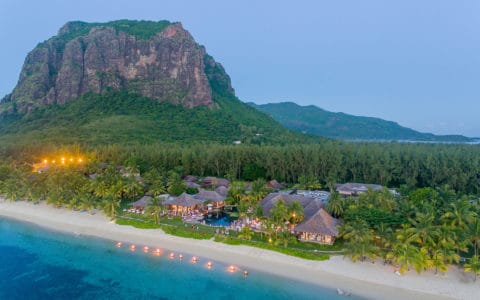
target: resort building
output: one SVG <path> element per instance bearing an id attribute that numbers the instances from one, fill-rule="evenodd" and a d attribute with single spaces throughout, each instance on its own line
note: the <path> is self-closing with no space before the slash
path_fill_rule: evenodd
<path id="1" fill-rule="evenodd" d="M 339 224 L 339 220 L 333 217 L 327 212 L 322 208 L 319 211 L 309 218 L 304 220 L 303 222 L 294 227 L 294 231 L 298 237 L 299 241 L 316 242 L 314 243 L 327 244 L 332 245 L 338 235 L 337 225 Z"/>
<path id="2" fill-rule="evenodd" d="M 329 198 L 330 194 L 326 192 L 316 191 L 317 195 L 315 197 L 311 197 L 300 194 L 272 193 L 268 195 L 260 202 L 264 216 L 270 216 L 272 209 L 278 201 L 284 201 L 287 206 L 296 201 L 302 205 L 304 212 L 304 220 L 292 229 L 300 241 L 305 241 L 326 244 L 333 244 L 338 234 L 337 226 L 339 221 L 331 216 L 323 209 L 324 203 Z"/>
<path id="3" fill-rule="evenodd" d="M 203 202 L 186 193 L 182 193 L 179 197 L 171 197 L 166 203 L 170 212 L 172 212 L 176 215 L 181 214 L 186 214 L 200 211 L 203 205 Z"/>
<path id="4" fill-rule="evenodd" d="M 384 187 L 381 185 L 375 184 L 353 183 L 346 183 L 342 184 L 337 184 L 336 187 L 337 192 L 341 195 L 345 197 L 353 196 L 357 196 L 368 191 L 368 189 L 372 189 L 374 191 L 378 191 L 383 189 Z"/>
<path id="5" fill-rule="evenodd" d="M 153 197 L 148 196 L 144 196 L 137 201 L 132 203 L 132 205 L 135 210 L 139 210 L 143 211 L 147 205 L 151 202 L 152 198 Z"/>
<path id="6" fill-rule="evenodd" d="M 322 201 L 311 197 L 307 197 L 302 195 L 292 194 L 275 193 L 271 193 L 265 197 L 260 203 L 262 207 L 263 215 L 267 217 L 271 215 L 271 211 L 277 201 L 283 200 L 286 206 L 290 205 L 293 202 L 298 202 L 302 205 L 304 212 L 304 218 L 305 220 L 311 217 L 320 210 L 323 206 Z"/>
<path id="7" fill-rule="evenodd" d="M 209 176 L 199 180 L 203 185 L 205 187 L 212 187 L 217 188 L 221 186 L 227 187 L 227 189 L 230 185 L 230 181 L 226 179 L 222 178 L 212 177 L 213 176 Z"/>
<path id="8" fill-rule="evenodd" d="M 302 195 L 306 197 L 313 198 L 319 201 L 324 205 L 326 205 L 328 202 L 329 197 L 330 199 L 330 193 L 326 191 L 314 190 L 297 190 L 296 189 L 295 194 L 300 195 Z"/>
<path id="9" fill-rule="evenodd" d="M 225 206 L 225 202 L 226 196 L 219 193 L 217 191 L 201 190 L 198 194 L 194 195 L 194 198 L 202 202 L 203 203 L 207 202 L 207 210 L 210 211 L 217 211 L 221 209 Z"/>

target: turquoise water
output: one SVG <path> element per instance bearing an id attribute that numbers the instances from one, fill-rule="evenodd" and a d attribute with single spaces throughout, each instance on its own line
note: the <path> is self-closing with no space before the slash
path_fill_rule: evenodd
<path id="1" fill-rule="evenodd" d="M 211 270 L 206 267 L 206 259 L 200 258 L 198 263 L 192 264 L 187 254 L 183 260 L 168 258 L 169 251 L 164 251 L 161 256 L 156 256 L 151 253 L 144 253 L 141 248 L 133 252 L 128 249 L 128 244 L 117 249 L 114 242 L 96 238 L 71 235 L 43 229 L 31 224 L 0 217 L 0 299 L 206 299 L 310 299 L 344 299 L 333 290 L 319 287 L 261 273 L 250 271 L 249 276 L 245 278 L 241 267 L 234 273 L 227 272 L 228 266 L 214 261 Z"/>
<path id="2" fill-rule="evenodd" d="M 229 226 L 231 222 L 238 219 L 239 218 L 234 218 L 224 213 L 220 213 L 217 215 L 215 214 L 207 215 L 204 220 L 207 225 L 218 226 L 223 226 L 225 227 Z"/>

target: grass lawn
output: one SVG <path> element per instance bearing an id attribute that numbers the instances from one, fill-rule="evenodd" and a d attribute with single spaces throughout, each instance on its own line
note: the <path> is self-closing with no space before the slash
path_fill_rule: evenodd
<path id="1" fill-rule="evenodd" d="M 151 216 L 121 212 L 117 218 L 116 223 L 122 225 L 127 225 L 143 229 L 156 229 L 161 228 L 165 233 L 181 237 L 197 239 L 210 239 L 215 238 L 215 241 L 231 245 L 246 245 L 278 252 L 293 256 L 311 260 L 328 260 L 330 251 L 333 253 L 342 251 L 343 243 L 340 241 L 332 245 L 323 245 L 312 243 L 307 243 L 299 242 L 293 237 L 289 240 L 286 246 L 269 242 L 267 236 L 254 233 L 251 240 L 239 239 L 237 232 L 230 230 L 228 235 L 216 235 L 216 227 L 209 226 L 201 224 L 191 224 L 183 222 L 180 217 L 168 218 L 170 217 L 160 217 L 160 224 L 156 224 L 153 220 Z M 219 230 L 223 233 L 223 228 Z"/>

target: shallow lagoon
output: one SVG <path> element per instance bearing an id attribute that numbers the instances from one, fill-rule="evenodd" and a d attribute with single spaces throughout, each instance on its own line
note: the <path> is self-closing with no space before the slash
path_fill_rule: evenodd
<path id="1" fill-rule="evenodd" d="M 112 241 L 89 237 L 72 235 L 43 229 L 35 225 L 0 217 L 0 299 L 201 299 L 205 298 L 220 299 L 344 299 L 333 289 L 325 289 L 321 287 L 292 280 L 252 271 L 245 277 L 241 265 L 233 272 L 228 272 L 228 265 L 213 261 L 212 269 L 207 268 L 207 259 L 201 258 L 194 265 L 187 254 L 181 261 L 177 254 L 175 259 L 169 259 L 169 251 L 162 249 L 159 257 L 150 248 L 147 254 L 143 252 L 143 245 L 132 252 L 126 244 L 118 249 Z"/>

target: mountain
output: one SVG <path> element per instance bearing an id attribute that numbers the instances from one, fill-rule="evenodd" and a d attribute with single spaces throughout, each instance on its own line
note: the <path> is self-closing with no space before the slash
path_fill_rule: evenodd
<path id="1" fill-rule="evenodd" d="M 355 116 L 343 113 L 336 113 L 327 111 L 312 105 L 308 106 L 301 106 L 291 102 L 285 102 L 281 103 L 272 103 L 260 105 L 249 103 L 248 104 L 257 109 L 268 114 L 289 129 L 318 136 L 351 140 L 394 140 L 417 141 L 448 142 L 470 142 L 472 139 L 459 135 L 447 135 L 441 136 L 428 133 L 423 133 L 401 126 L 394 122 L 384 120 L 379 118 Z"/>
<path id="2" fill-rule="evenodd" d="M 229 143 L 237 140 L 246 143 L 280 143 L 313 139 L 289 131 L 265 114 L 250 107 L 237 99 L 228 76 L 222 66 L 206 53 L 205 48 L 197 43 L 180 23 L 120 20 L 104 23 L 69 22 L 60 29 L 57 35 L 39 44 L 27 55 L 17 84 L 12 93 L 4 97 L 0 103 L 0 142 L 31 143 L 114 143 L 187 142 L 210 141 Z"/>

